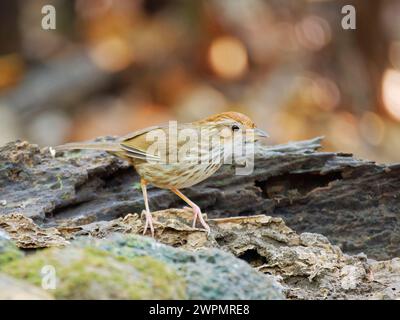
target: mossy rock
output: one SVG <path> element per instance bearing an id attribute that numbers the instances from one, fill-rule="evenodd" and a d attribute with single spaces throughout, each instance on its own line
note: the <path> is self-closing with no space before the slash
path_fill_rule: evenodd
<path id="1" fill-rule="evenodd" d="M 3 266 L 2 272 L 41 287 L 42 281 L 41 271 L 43 267 L 48 265 L 53 266 L 56 273 L 56 287 L 52 293 L 59 299 L 186 299 L 185 281 L 172 268 L 152 257 L 138 257 L 129 259 L 121 256 L 116 256 L 103 250 L 86 247 L 82 248 L 76 247 L 69 247 L 64 249 L 54 248 L 44 250 L 26 258 L 11 262 Z"/>
<path id="2" fill-rule="evenodd" d="M 284 299 L 282 288 L 277 282 L 273 276 L 267 276 L 253 269 L 249 264 L 229 253 L 218 249 L 208 249 L 198 250 L 194 252 L 184 250 L 161 244 L 150 238 L 136 235 L 115 235 L 108 239 L 90 241 L 85 245 L 95 246 L 119 256 L 129 258 L 138 258 L 146 256 L 150 256 L 158 260 L 163 262 L 176 270 L 179 275 L 186 279 L 187 285 L 187 295 L 189 299 L 264 299 L 268 300 L 279 299 Z"/>
<path id="3" fill-rule="evenodd" d="M 13 261 L 21 258 L 24 256 L 23 252 L 16 247 L 11 241 L 4 238 L 0 235 L 0 268 L 4 265 Z"/>
<path id="4" fill-rule="evenodd" d="M 57 299 L 283 299 L 282 287 L 277 283 L 274 277 L 265 275 L 255 270 L 247 263 L 229 253 L 216 249 L 202 249 L 194 252 L 176 248 L 161 244 L 150 238 L 136 235 L 127 235 L 117 234 L 107 239 L 90 239 L 84 238 L 73 242 L 71 247 L 46 249 L 30 256 L 9 262 L 0 267 L 1 271 L 18 279 L 27 281 L 37 286 L 42 286 L 42 277 L 41 272 L 43 267 L 49 265 L 54 267 L 56 272 L 56 289 L 51 292 Z"/>
<path id="5" fill-rule="evenodd" d="M 49 292 L 37 287 L 25 281 L 22 281 L 1 273 L 0 274 L 0 300 L 53 300 L 54 298 Z"/>

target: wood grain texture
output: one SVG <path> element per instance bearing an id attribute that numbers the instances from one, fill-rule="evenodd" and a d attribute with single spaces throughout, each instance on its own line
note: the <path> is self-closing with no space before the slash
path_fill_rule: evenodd
<path id="1" fill-rule="evenodd" d="M 199 205 L 209 217 L 263 214 L 282 217 L 288 226 L 299 232 L 315 232 L 323 234 L 348 253 L 366 252 L 370 258 L 386 259 L 400 255 L 400 164 L 378 165 L 373 162 L 356 159 L 350 154 L 317 151 L 321 145 L 321 138 L 268 147 L 259 145 L 256 154 L 256 168 L 250 176 L 235 176 L 233 166 L 223 166 L 215 175 L 196 186 L 185 190 L 185 194 Z M 73 224 L 84 224 L 95 221 L 110 220 L 130 213 L 143 211 L 143 204 L 138 175 L 127 163 L 103 152 L 90 151 L 68 152 L 52 158 L 47 148 L 42 150 L 26 142 L 12 142 L 0 149 L 0 214 L 22 213 L 41 224 L 56 225 L 61 221 Z M 179 198 L 170 191 L 149 187 L 150 206 L 152 210 L 184 206 Z"/>

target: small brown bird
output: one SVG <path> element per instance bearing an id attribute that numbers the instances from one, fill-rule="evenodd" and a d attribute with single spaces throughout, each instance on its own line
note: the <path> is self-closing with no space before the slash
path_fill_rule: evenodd
<path id="1" fill-rule="evenodd" d="M 210 116 L 203 120 L 182 124 L 170 123 L 166 125 L 149 127 L 120 138 L 113 142 L 70 143 L 56 147 L 56 151 L 79 149 L 90 149 L 106 151 L 131 163 L 141 177 L 141 186 L 144 199 L 146 220 L 143 234 L 149 226 L 152 236 L 154 236 L 153 222 L 149 207 L 146 184 L 151 184 L 162 189 L 169 189 L 186 202 L 193 209 L 193 226 L 194 228 L 198 219 L 207 232 L 211 232 L 209 226 L 203 219 L 200 208 L 183 194 L 180 190 L 194 185 L 206 179 L 216 172 L 222 165 L 227 155 L 231 154 L 236 142 L 254 142 L 259 137 L 269 137 L 266 133 L 256 127 L 250 118 L 238 112 L 226 112 Z M 245 132 L 252 132 L 251 136 L 245 136 Z"/>

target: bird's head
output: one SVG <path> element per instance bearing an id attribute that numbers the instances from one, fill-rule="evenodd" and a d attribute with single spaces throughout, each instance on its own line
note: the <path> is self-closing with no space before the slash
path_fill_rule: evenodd
<path id="1" fill-rule="evenodd" d="M 249 142 L 253 142 L 261 138 L 269 137 L 267 133 L 260 129 L 256 127 L 255 123 L 247 116 L 241 113 L 240 112 L 229 112 L 225 112 L 210 116 L 202 120 L 195 122 L 198 124 L 205 127 L 209 127 L 218 130 L 221 137 L 226 143 L 238 136 L 237 134 L 241 134 L 245 139 L 244 141 Z"/>

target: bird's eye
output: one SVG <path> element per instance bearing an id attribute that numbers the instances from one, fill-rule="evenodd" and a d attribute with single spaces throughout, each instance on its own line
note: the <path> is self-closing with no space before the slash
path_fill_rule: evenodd
<path id="1" fill-rule="evenodd" d="M 233 126 L 232 124 L 232 131 L 236 131 L 240 129 L 238 125 L 234 124 Z"/>

